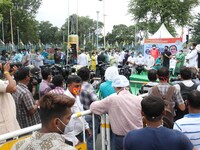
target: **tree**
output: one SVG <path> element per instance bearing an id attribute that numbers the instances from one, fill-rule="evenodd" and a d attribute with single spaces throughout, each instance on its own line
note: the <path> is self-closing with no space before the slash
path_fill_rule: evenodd
<path id="1" fill-rule="evenodd" d="M 199 13 L 195 16 L 195 20 L 193 24 L 191 25 L 192 37 L 191 41 L 194 41 L 196 43 L 200 43 L 200 13 Z"/>
<path id="2" fill-rule="evenodd" d="M 128 7 L 129 7 L 129 13 L 133 15 L 133 19 L 137 22 L 146 22 L 148 25 L 148 29 L 152 27 L 152 25 L 157 23 L 161 25 L 163 22 L 168 28 L 172 28 L 176 26 L 177 25 L 182 27 L 188 24 L 191 20 L 192 19 L 191 10 L 193 8 L 199 4 L 199 0 L 186 0 L 183 2 L 178 1 L 180 0 L 131 0 Z"/>
<path id="3" fill-rule="evenodd" d="M 135 42 L 135 26 L 131 25 L 133 26 L 129 26 L 129 27 L 123 24 L 119 24 L 121 25 L 114 25 L 113 28 L 112 32 L 107 34 L 106 38 L 110 44 L 115 45 L 116 42 L 122 45 L 125 41 L 126 44 L 131 44 L 134 40 Z"/>
<path id="4" fill-rule="evenodd" d="M 17 44 L 18 40 L 17 37 L 18 32 L 20 38 L 24 43 L 27 43 L 29 40 L 31 43 L 39 40 L 35 38 L 38 38 L 38 33 L 37 27 L 38 23 L 35 19 L 35 15 L 40 5 L 42 0 L 11 0 L 12 7 L 3 7 L 3 9 L 0 9 L 0 13 L 2 13 L 4 21 L 5 39 L 5 40 L 7 43 L 12 40 L 11 39 L 10 37 L 11 31 L 10 26 L 11 28 L 10 21 L 10 15 L 12 15 L 12 23 L 14 39 L 14 43 Z M 19 29 L 19 33 L 18 31 L 17 33 L 17 28 Z M 5 1 L 9 1 L 7 0 L 2 0 Z"/>
<path id="5" fill-rule="evenodd" d="M 39 37 L 42 43 L 45 44 L 51 43 L 55 44 L 59 44 L 56 42 L 59 42 L 55 40 L 56 38 L 55 36 L 58 31 L 58 27 L 54 27 L 49 21 L 42 21 L 39 25 L 38 29 L 39 29 L 38 31 Z"/>

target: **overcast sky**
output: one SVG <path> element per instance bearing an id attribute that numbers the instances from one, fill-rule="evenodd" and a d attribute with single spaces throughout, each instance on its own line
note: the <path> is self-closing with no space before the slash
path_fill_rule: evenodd
<path id="1" fill-rule="evenodd" d="M 37 21 L 49 21 L 55 26 L 61 27 L 64 23 L 68 16 L 68 0 L 42 0 L 42 4 L 40 8 L 36 17 Z M 128 26 L 135 23 L 131 20 L 131 16 L 127 14 L 128 6 L 128 1 L 130 0 L 105 0 L 105 16 L 106 14 L 105 21 L 105 27 L 106 33 L 111 32 L 113 25 L 124 24 Z M 92 19 L 96 20 L 97 18 L 97 10 L 100 11 L 99 16 L 99 21 L 103 22 L 103 1 L 101 2 L 98 0 L 78 0 L 78 8 L 77 5 L 77 0 L 69 0 L 69 13 L 70 15 L 78 12 L 79 17 L 80 16 L 88 16 Z"/>

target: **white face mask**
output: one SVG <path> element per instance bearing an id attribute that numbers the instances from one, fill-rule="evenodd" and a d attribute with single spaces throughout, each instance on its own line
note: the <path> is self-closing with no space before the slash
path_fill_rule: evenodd
<path id="1" fill-rule="evenodd" d="M 59 120 L 65 127 L 64 133 L 62 132 L 64 134 L 65 133 L 68 133 L 73 131 L 74 129 L 74 123 L 73 119 L 70 119 L 70 120 L 67 125 L 62 121 L 59 119 Z M 57 128 L 61 133 L 61 131 L 57 126 Z"/>

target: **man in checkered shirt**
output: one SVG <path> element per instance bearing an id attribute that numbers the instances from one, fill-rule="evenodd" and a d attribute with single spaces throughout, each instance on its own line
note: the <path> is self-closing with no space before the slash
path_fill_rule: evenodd
<path id="1" fill-rule="evenodd" d="M 168 68 L 164 67 L 160 68 L 157 72 L 157 73 L 159 80 L 159 84 L 157 85 L 159 92 L 161 95 L 165 95 L 168 91 L 168 90 L 171 85 L 169 83 L 169 78 L 170 76 Z M 172 102 L 173 100 L 172 106 L 174 109 L 176 103 L 177 105 L 177 107 L 182 111 L 186 110 L 185 109 L 185 105 L 179 89 L 175 88 L 174 89 L 174 93 L 172 97 Z M 152 94 L 153 91 L 151 87 L 148 92 L 149 95 Z"/>
<path id="2" fill-rule="evenodd" d="M 18 82 L 16 92 L 12 94 L 16 104 L 17 118 L 18 121 L 21 128 L 24 128 L 38 124 L 41 122 L 40 119 L 38 111 L 38 106 L 37 101 L 35 101 L 31 92 L 29 91 L 27 86 L 30 80 L 30 72 L 28 68 L 26 67 L 21 67 L 15 74 L 15 78 Z"/>

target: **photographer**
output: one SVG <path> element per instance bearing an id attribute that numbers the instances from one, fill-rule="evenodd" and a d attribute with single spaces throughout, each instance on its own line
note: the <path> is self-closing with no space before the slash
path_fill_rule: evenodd
<path id="1" fill-rule="evenodd" d="M 1 112 L 0 118 L 1 122 L 0 123 L 1 130 L 0 131 L 0 135 L 10 132 L 20 129 L 19 125 L 16 118 L 16 108 L 14 100 L 11 94 L 9 93 L 12 93 L 16 91 L 16 83 L 12 77 L 9 72 L 10 70 L 10 64 L 8 63 L 5 64 L 2 69 L 2 64 L 0 62 L 0 67 L 1 71 L 3 69 L 4 70 L 3 74 L 5 78 L 6 81 L 0 79 L 0 103 L 1 101 L 0 110 L 0 114 Z"/>

